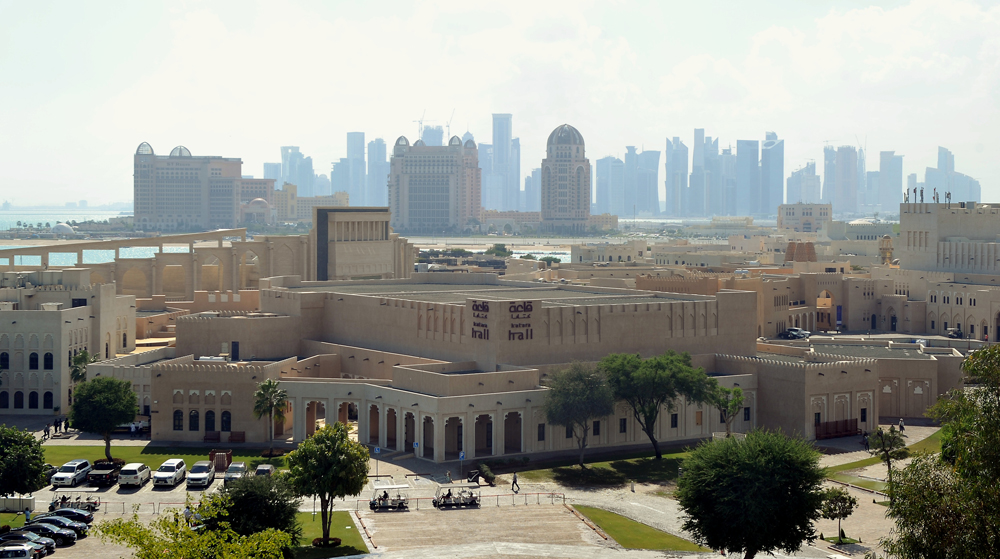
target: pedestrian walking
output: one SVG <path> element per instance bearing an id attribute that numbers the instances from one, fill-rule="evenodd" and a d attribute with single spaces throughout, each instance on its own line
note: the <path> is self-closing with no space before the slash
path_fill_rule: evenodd
<path id="1" fill-rule="evenodd" d="M 186 523 L 190 526 L 191 524 L 191 520 L 193 513 L 188 505 L 186 507 L 183 512 L 183 514 L 185 518 Z"/>
<path id="2" fill-rule="evenodd" d="M 49 439 L 50 435 L 50 424 L 47 423 L 43 431 L 43 440 Z"/>
<path id="3" fill-rule="evenodd" d="M 31 509 L 27 506 L 24 511 L 25 520 L 25 524 L 26 524 L 30 523 L 31 517 Z"/>
<path id="4" fill-rule="evenodd" d="M 512 482 L 511 489 L 513 492 L 518 493 L 520 489 L 520 485 L 519 487 L 517 472 L 513 472 L 513 478 Z M 517 489 L 514 488 L 516 487 Z"/>
<path id="5" fill-rule="evenodd" d="M 864 446 L 865 452 L 870 451 L 870 445 L 867 432 L 866 430 L 863 434 L 863 439 L 862 441 Z"/>
<path id="6" fill-rule="evenodd" d="M 135 422 L 132 422 L 130 426 L 130 436 L 133 440 L 134 439 L 136 435 L 136 426 Z"/>
<path id="7" fill-rule="evenodd" d="M 900 432 L 904 432 L 905 431 L 905 427 L 903 418 L 900 418 L 898 426 L 899 426 L 899 430 Z"/>

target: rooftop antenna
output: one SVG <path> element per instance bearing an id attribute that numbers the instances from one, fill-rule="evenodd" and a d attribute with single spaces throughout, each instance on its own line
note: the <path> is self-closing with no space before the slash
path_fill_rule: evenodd
<path id="1" fill-rule="evenodd" d="M 455 109 L 453 107 L 453 111 L 446 125 L 447 127 L 448 139 L 450 140 L 451 136 L 450 127 L 452 121 L 455 113 Z"/>
<path id="2" fill-rule="evenodd" d="M 419 120 L 411 121 L 418 123 L 418 136 L 417 138 L 418 140 L 422 138 L 422 134 L 424 118 L 426 114 L 426 110 L 425 108 Z"/>

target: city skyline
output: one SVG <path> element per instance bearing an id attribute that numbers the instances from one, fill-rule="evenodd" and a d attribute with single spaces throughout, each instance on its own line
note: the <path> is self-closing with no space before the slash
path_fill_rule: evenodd
<path id="1" fill-rule="evenodd" d="M 374 15 L 362 6 L 286 5 L 213 5 L 194 9 L 169 4 L 125 5 L 112 16 L 80 6 L 64 5 L 57 12 L 32 3 L 0 6 L 11 49 L 0 50 L 0 67 L 10 79 L 4 89 L 9 108 L 2 117 L 6 129 L 23 131 L 0 138 L 0 148 L 9 157 L 4 177 L 14 203 L 25 205 L 36 192 L 71 201 L 83 189 L 96 204 L 127 199 L 131 182 L 128 156 L 142 140 L 158 146 L 186 145 L 196 154 L 238 154 L 248 172 L 261 177 L 263 162 L 274 162 L 273 146 L 296 145 L 315 159 L 314 169 L 323 174 L 347 152 L 345 133 L 359 130 L 390 143 L 403 134 L 415 142 L 417 121 L 426 110 L 425 126 L 450 126 L 450 136 L 470 130 L 478 142 L 490 142 L 492 113 L 512 113 L 521 143 L 522 175 L 544 155 L 544 139 L 553 127 L 568 121 L 585 133 L 594 158 L 612 155 L 623 159 L 626 145 L 657 151 L 674 135 L 690 143 L 690 130 L 703 127 L 724 148 L 774 129 L 785 142 L 785 174 L 810 160 L 821 161 L 824 145 L 866 145 L 871 168 L 882 150 L 905 155 L 903 176 L 936 166 L 938 145 L 953 151 L 963 172 L 983 183 L 984 200 L 1000 195 L 1000 173 L 989 154 L 1000 150 L 1000 141 L 985 133 L 1000 122 L 992 31 L 1000 20 L 1000 8 L 971 2 L 940 4 L 915 0 L 877 8 L 860 3 L 818 5 L 779 1 L 764 8 L 734 5 L 707 37 L 705 26 L 689 24 L 714 18 L 714 5 L 662 7 L 654 3 L 505 5 L 483 12 L 474 7 L 431 3 L 394 4 Z M 291 89 L 278 84 L 253 85 L 255 69 L 283 67 L 282 75 L 310 76 L 316 86 Z M 369 57 L 349 61 L 331 78 L 322 73 L 323 56 L 302 53 L 337 53 L 361 43 L 370 47 Z M 382 78 L 371 74 L 378 59 L 399 61 Z M 420 37 L 417 48 L 398 49 L 400 38 Z M 275 49 L 261 36 L 282 36 L 281 48 Z M 52 151 L 60 152 L 63 165 L 45 164 Z M 434 60 L 440 72 L 426 73 L 426 60 Z M 460 86 L 439 78 L 449 74 L 461 77 Z M 345 88 L 340 83 L 364 83 L 369 87 Z"/>

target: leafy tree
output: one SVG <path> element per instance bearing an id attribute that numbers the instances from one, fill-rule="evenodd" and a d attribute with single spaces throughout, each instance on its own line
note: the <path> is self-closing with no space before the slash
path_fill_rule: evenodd
<path id="1" fill-rule="evenodd" d="M 782 433 L 757 430 L 748 434 L 745 439 L 731 438 L 702 442 L 683 463 L 683 474 L 678 483 L 677 498 L 687 517 L 682 528 L 693 534 L 698 543 L 729 552 L 743 552 L 745 559 L 750 559 L 761 553 L 772 553 L 776 550 L 792 553 L 804 543 L 815 539 L 814 522 L 819 518 L 823 500 L 821 485 L 824 475 L 818 464 L 819 455 L 807 441 L 785 437 Z"/>
<path id="2" fill-rule="evenodd" d="M 822 517 L 826 519 L 838 520 L 838 543 L 842 543 L 841 535 L 843 532 L 841 529 L 841 521 L 851 516 L 858 506 L 858 500 L 843 488 L 828 488 L 823 493 Z"/>
<path id="3" fill-rule="evenodd" d="M 492 247 L 484 251 L 484 255 L 489 255 L 501 257 L 509 257 L 513 255 L 513 251 L 506 248 L 506 244 L 494 244 Z"/>
<path id="4" fill-rule="evenodd" d="M 942 422 L 942 455 L 919 455 L 889 480 L 890 505 L 887 514 L 896 521 L 896 529 L 880 543 L 890 556 L 905 559 L 921 557 L 957 557 L 980 558 L 993 557 L 1000 547 L 1000 457 L 1000 346 L 994 345 L 974 352 L 962 363 L 967 382 L 974 377 L 979 385 L 962 391 L 957 389 L 941 399 L 927 414 Z"/>
<path id="5" fill-rule="evenodd" d="M 69 413 L 69 425 L 81 431 L 100 435 L 104 438 L 106 459 L 112 460 L 111 447 L 111 434 L 118 426 L 133 421 L 137 413 L 137 398 L 129 381 L 106 377 L 97 377 L 80 385 L 74 392 L 74 400 Z"/>
<path id="6" fill-rule="evenodd" d="M 274 419 L 284 423 L 285 417 L 285 410 L 287 406 L 287 391 L 280 388 L 278 382 L 274 379 L 267 379 L 260 383 L 254 394 L 254 403 L 253 412 L 257 420 L 267 414 L 268 419 L 269 455 L 273 453 Z"/>
<path id="7" fill-rule="evenodd" d="M 370 465 L 368 449 L 363 445 L 350 438 L 347 426 L 340 422 L 334 422 L 332 425 L 328 424 L 300 444 L 297 449 L 289 454 L 287 459 L 290 469 L 288 476 L 289 481 L 297 493 L 302 496 L 314 495 L 319 497 L 321 505 L 321 521 L 324 541 L 328 539 L 332 520 L 330 505 L 333 498 L 359 494 L 365 486 Z"/>
<path id="8" fill-rule="evenodd" d="M 710 393 L 708 399 L 715 408 L 719 410 L 726 426 L 726 433 L 727 437 L 731 437 L 731 425 L 742 409 L 744 400 L 744 396 L 741 387 L 734 387 L 730 389 L 716 384 Z"/>
<path id="9" fill-rule="evenodd" d="M 15 494 L 29 494 L 45 486 L 45 482 L 43 478 L 44 462 L 44 454 L 41 443 L 31 432 L 0 424 L 0 496 L 7 496 Z"/>
<path id="10" fill-rule="evenodd" d="M 537 256 L 533 254 L 529 253 L 525 254 L 520 257 L 521 259 L 530 260 L 537 260 Z"/>
<path id="11" fill-rule="evenodd" d="M 892 461 L 906 458 L 909 454 L 904 440 L 901 433 L 897 431 L 894 426 L 890 426 L 889 431 L 884 431 L 881 427 L 876 431 L 870 434 L 868 438 L 869 448 L 869 454 L 876 456 L 887 466 L 887 481 L 891 482 L 892 470 Z M 890 501 L 892 497 L 890 493 Z"/>
<path id="12" fill-rule="evenodd" d="M 296 519 L 300 498 L 284 475 L 272 476 L 252 476 L 240 478 L 221 489 L 213 498 L 224 498 L 220 507 L 227 512 L 225 516 L 230 528 L 238 534 L 248 536 L 270 528 L 289 534 L 292 546 L 297 546 L 303 531 Z"/>
<path id="13" fill-rule="evenodd" d="M 207 525 L 212 525 L 214 529 L 191 529 L 179 510 L 173 509 L 147 523 L 134 514 L 131 518 L 119 518 L 98 523 L 95 529 L 103 542 L 110 542 L 131 548 L 136 559 L 240 558 L 251 557 L 258 559 L 282 559 L 284 551 L 291 545 L 290 535 L 271 528 L 246 536 L 238 534 L 223 520 L 225 513 L 224 503 L 218 498 L 210 498 L 194 509 Z"/>
<path id="14" fill-rule="evenodd" d="M 544 410 L 549 423 L 566 427 L 571 429 L 580 450 L 579 465 L 585 469 L 584 456 L 591 424 L 595 420 L 613 413 L 614 401 L 612 390 L 604 373 L 591 367 L 578 363 L 574 363 L 568 368 L 556 373 L 550 382 L 544 405 Z"/>
<path id="15" fill-rule="evenodd" d="M 546 256 L 541 258 L 538 260 L 547 263 L 545 264 L 551 265 L 554 263 L 561 263 L 561 259 L 557 257 L 551 256 Z"/>
<path id="16" fill-rule="evenodd" d="M 654 431 L 662 409 L 673 409 L 678 398 L 683 397 L 691 401 L 704 401 L 709 380 L 702 369 L 694 369 L 691 365 L 690 355 L 686 353 L 679 354 L 669 351 L 663 355 L 644 360 L 639 355 L 627 354 L 611 354 L 602 359 L 599 366 L 606 374 L 615 400 L 625 401 L 632 411 L 633 416 L 651 442 L 658 460 L 663 457 Z"/>
<path id="17" fill-rule="evenodd" d="M 100 359 L 98 354 L 90 354 L 85 350 L 73 357 L 70 367 L 70 373 L 71 381 L 75 384 L 87 381 L 87 369 L 89 364 L 96 362 Z"/>

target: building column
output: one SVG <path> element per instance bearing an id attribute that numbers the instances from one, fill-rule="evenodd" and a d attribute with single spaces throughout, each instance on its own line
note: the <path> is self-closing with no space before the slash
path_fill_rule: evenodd
<path id="1" fill-rule="evenodd" d="M 466 460 L 474 458 L 475 454 L 475 414 L 464 413 L 460 416 L 462 424 L 462 451 L 465 452 Z M 470 442 L 470 431 L 471 433 L 471 445 Z"/>
<path id="2" fill-rule="evenodd" d="M 303 407 L 302 397 L 296 397 L 292 399 L 293 423 L 293 438 L 294 442 L 302 442 L 306 437 L 306 411 Z"/>
<path id="3" fill-rule="evenodd" d="M 358 410 L 358 426 L 357 430 L 359 442 L 366 446 L 370 445 L 369 432 L 370 421 L 369 414 L 369 408 L 370 404 L 365 400 L 363 398 L 357 406 Z"/>
<path id="4" fill-rule="evenodd" d="M 445 435 L 447 418 L 439 414 L 434 416 L 434 461 L 441 464 L 445 459 L 445 443 L 446 439 Z"/>
<path id="5" fill-rule="evenodd" d="M 380 448 L 385 448 L 387 444 L 387 410 L 384 404 L 379 406 L 379 424 L 378 443 Z"/>
<path id="6" fill-rule="evenodd" d="M 419 413 L 419 411 L 415 409 L 413 412 L 414 416 L 415 429 L 414 430 L 414 442 L 418 442 L 415 455 L 418 459 L 423 453 L 423 415 Z M 415 449 L 411 448 L 407 451 L 413 452 Z"/>
<path id="7" fill-rule="evenodd" d="M 493 423 L 493 456 L 502 456 L 504 452 L 503 443 L 505 441 L 504 430 L 505 414 L 503 408 L 498 408 Z"/>
<path id="8" fill-rule="evenodd" d="M 402 412 L 401 408 L 397 407 L 396 410 L 396 448 L 392 450 L 401 451 L 405 451 L 405 447 L 406 443 L 405 438 L 405 413 Z"/>
<path id="9" fill-rule="evenodd" d="M 231 282 L 230 284 L 232 293 L 236 295 L 239 291 L 240 269 L 240 264 L 239 257 L 236 250 L 231 247 L 230 249 L 231 253 L 231 260 L 232 264 L 231 271 Z"/>

